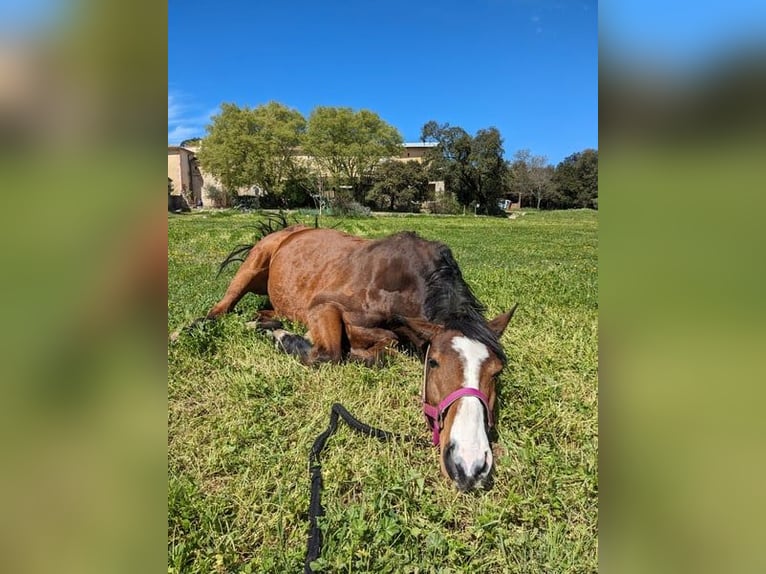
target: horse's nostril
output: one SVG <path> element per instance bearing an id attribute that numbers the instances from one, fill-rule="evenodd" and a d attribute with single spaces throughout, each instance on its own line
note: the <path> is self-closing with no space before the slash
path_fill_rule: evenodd
<path id="1" fill-rule="evenodd" d="M 484 459 L 484 461 L 481 467 L 476 474 L 481 475 L 488 473 L 490 469 L 490 458 L 488 453 L 486 453 Z"/>
<path id="2" fill-rule="evenodd" d="M 486 473 L 489 469 L 489 461 L 485 455 L 483 462 L 478 462 L 474 464 L 473 468 L 471 468 L 471 476 L 477 478 L 481 476 Z"/>
<path id="3" fill-rule="evenodd" d="M 456 480 L 461 472 L 453 457 L 454 447 L 454 443 L 450 443 L 445 449 L 443 453 L 443 459 L 445 467 L 450 478 Z"/>

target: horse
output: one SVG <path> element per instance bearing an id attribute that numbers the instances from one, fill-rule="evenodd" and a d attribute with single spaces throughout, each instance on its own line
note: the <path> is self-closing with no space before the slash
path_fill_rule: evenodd
<path id="1" fill-rule="evenodd" d="M 448 245 L 424 239 L 412 232 L 402 232 L 380 239 L 359 238 L 337 230 L 297 224 L 266 232 L 256 244 L 237 247 L 222 263 L 219 272 L 238 257 L 241 264 L 221 300 L 211 308 L 204 319 L 211 320 L 231 311 L 246 293 L 267 295 L 271 307 L 262 309 L 250 326 L 270 331 L 281 349 L 308 365 L 354 359 L 371 366 L 399 345 L 414 348 L 423 360 L 424 368 L 422 392 L 423 411 L 433 434 L 433 443 L 439 446 L 441 472 L 462 492 L 486 486 L 494 463 L 487 430 L 493 425 L 497 378 L 508 360 L 499 341 L 517 307 L 488 321 L 483 314 L 485 309 L 467 285 Z M 280 317 L 304 324 L 309 332 L 303 337 L 282 329 Z"/>

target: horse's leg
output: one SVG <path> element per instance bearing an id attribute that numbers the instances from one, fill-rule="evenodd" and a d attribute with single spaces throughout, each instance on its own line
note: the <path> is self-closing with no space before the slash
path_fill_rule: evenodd
<path id="1" fill-rule="evenodd" d="M 250 292 L 263 295 L 267 295 L 268 270 L 268 266 L 264 267 L 252 265 L 247 265 L 250 261 L 250 256 L 239 269 L 230 283 L 222 299 L 212 307 L 205 317 L 208 319 L 213 319 L 232 310 L 245 294 Z"/>
<path id="2" fill-rule="evenodd" d="M 342 309 L 338 304 L 328 303 L 311 310 L 307 322 L 313 342 L 313 346 L 309 356 L 309 364 L 320 362 L 332 362 L 337 363 L 341 361 L 343 349 L 344 325 L 342 319 Z"/>
<path id="3" fill-rule="evenodd" d="M 345 325 L 351 347 L 350 358 L 361 362 L 368 366 L 371 366 L 381 361 L 386 354 L 390 353 L 392 347 L 397 341 L 396 335 L 392 331 L 382 328 L 364 327 L 347 323 Z"/>
<path id="4" fill-rule="evenodd" d="M 311 365 L 322 362 L 340 362 L 342 358 L 344 327 L 342 319 L 342 310 L 337 304 L 327 303 L 310 310 L 307 322 L 313 343 L 305 338 L 280 329 L 273 331 L 273 335 L 285 352 L 297 356 L 303 364 Z"/>
<path id="5" fill-rule="evenodd" d="M 295 356 L 304 364 L 309 364 L 309 356 L 312 349 L 312 344 L 305 338 L 280 328 L 266 332 L 276 340 L 277 346 L 287 354 Z"/>
<path id="6" fill-rule="evenodd" d="M 256 245 L 242 264 L 231 281 L 222 299 L 213 306 L 205 316 L 197 318 L 184 328 L 174 331 L 170 336 L 171 341 L 177 340 L 182 331 L 188 331 L 196 325 L 205 323 L 231 311 L 244 295 L 250 292 L 267 295 L 268 273 L 268 268 L 271 252 L 266 253 Z"/>
<path id="7" fill-rule="evenodd" d="M 264 309 L 257 312 L 253 320 L 245 323 L 245 326 L 252 329 L 256 329 L 262 331 L 272 331 L 276 329 L 281 329 L 283 326 L 281 321 L 277 319 L 277 313 L 272 309 Z"/>
<path id="8" fill-rule="evenodd" d="M 222 299 L 215 304 L 204 317 L 196 319 L 192 325 L 214 319 L 223 314 L 230 312 L 246 293 L 250 292 L 261 295 L 268 295 L 269 268 L 272 255 L 278 250 L 283 241 L 292 235 L 307 229 L 301 226 L 295 226 L 272 233 L 264 237 L 253 246 L 245 260 L 240 266 L 230 283 Z M 178 330 L 171 335 L 171 340 L 175 340 L 182 330 Z"/>

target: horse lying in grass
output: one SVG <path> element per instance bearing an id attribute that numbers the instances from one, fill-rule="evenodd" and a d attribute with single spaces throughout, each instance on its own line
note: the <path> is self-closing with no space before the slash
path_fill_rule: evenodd
<path id="1" fill-rule="evenodd" d="M 245 257 L 222 299 L 209 310 L 207 320 L 231 311 L 246 293 L 268 295 L 271 308 L 260 311 L 255 324 L 270 330 L 282 349 L 308 365 L 352 359 L 372 364 L 397 343 L 415 347 L 424 359 L 423 409 L 433 433 L 434 444 L 440 445 L 441 470 L 462 492 L 485 485 L 494 463 L 487 432 L 493 423 L 493 410 L 496 396 L 495 381 L 507 361 L 499 340 L 516 308 L 487 321 L 483 316 L 484 308 L 467 285 L 448 246 L 424 239 L 409 231 L 370 241 L 334 230 L 295 225 L 267 233 L 257 244 L 239 247 L 222 263 L 221 268 L 238 257 Z M 310 330 L 304 338 L 281 329 L 280 317 L 303 323 Z"/>

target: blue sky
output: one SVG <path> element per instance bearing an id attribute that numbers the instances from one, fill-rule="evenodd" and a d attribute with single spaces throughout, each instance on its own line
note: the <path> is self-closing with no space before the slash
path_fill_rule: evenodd
<path id="1" fill-rule="evenodd" d="M 175 144 L 186 138 L 204 135 L 204 127 L 223 101 L 253 107 L 274 100 L 298 110 L 307 118 L 315 106 L 342 106 L 373 111 L 399 130 L 406 141 L 418 141 L 422 125 L 430 120 L 461 127 L 471 133 L 494 125 L 502 133 L 507 159 L 518 149 L 527 148 L 555 164 L 570 154 L 597 145 L 597 2 L 591 1 L 476 0 L 368 1 L 222 1 L 170 0 L 168 48 L 168 143 Z"/>
<path id="2" fill-rule="evenodd" d="M 766 3 L 762 0 L 730 0 L 726 2 L 702 0 L 680 0 L 673 2 L 662 0 L 646 0 L 636 1 L 609 0 L 600 2 L 599 13 L 602 48 L 607 47 L 611 55 L 625 62 L 657 64 L 683 72 L 703 69 L 718 57 L 745 47 L 759 47 L 762 51 L 766 44 Z"/>

